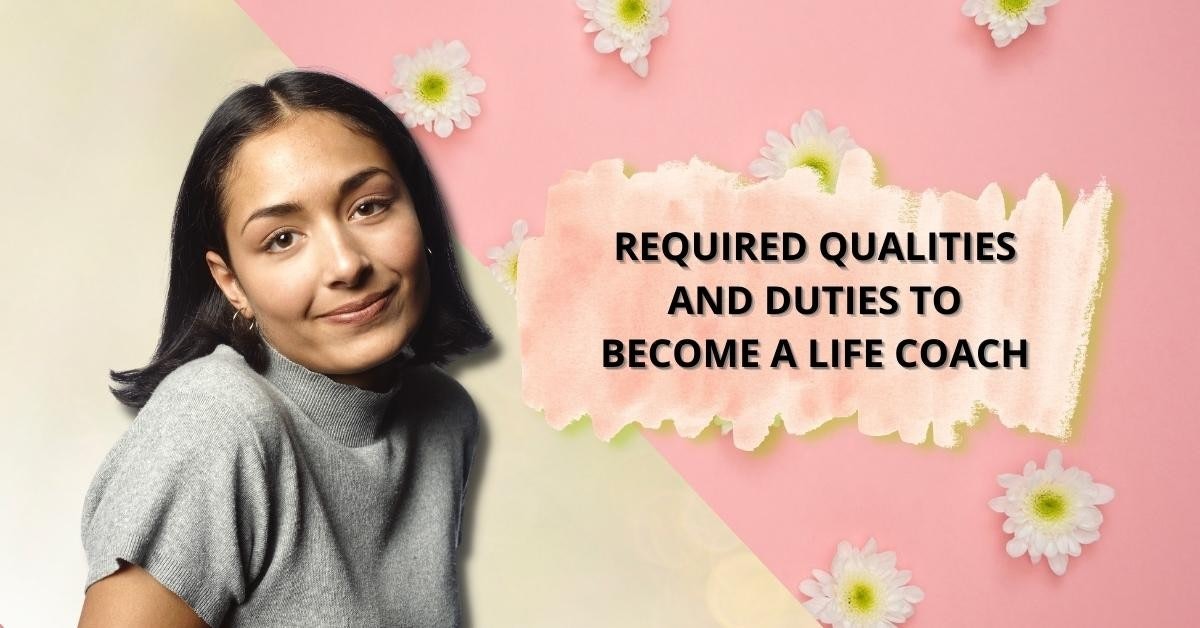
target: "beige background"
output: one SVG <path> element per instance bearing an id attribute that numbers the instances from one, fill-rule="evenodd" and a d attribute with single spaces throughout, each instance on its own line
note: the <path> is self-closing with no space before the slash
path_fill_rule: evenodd
<path id="1" fill-rule="evenodd" d="M 6 80 L 0 111 L 0 184 L 6 221 L 0 235 L 5 293 L 0 310 L 0 344 L 7 359 L 0 395 L 0 621 L 6 627 L 75 625 L 83 597 L 84 559 L 78 533 L 82 497 L 100 460 L 129 424 L 132 415 L 108 394 L 108 370 L 142 366 L 156 343 L 166 285 L 169 231 L 175 193 L 192 144 L 213 107 L 234 88 L 292 65 L 233 3 L 114 3 L 102 12 L 95 4 L 0 3 L 0 69 Z M 637 433 L 627 433 L 606 446 L 582 428 L 556 432 L 520 403 L 515 307 L 481 263 L 462 257 L 472 291 L 498 338 L 495 352 L 452 370 L 471 392 L 484 415 L 487 432 L 469 507 L 464 589 L 474 626 L 734 626 L 794 626 L 814 623 L 794 599 Z"/>

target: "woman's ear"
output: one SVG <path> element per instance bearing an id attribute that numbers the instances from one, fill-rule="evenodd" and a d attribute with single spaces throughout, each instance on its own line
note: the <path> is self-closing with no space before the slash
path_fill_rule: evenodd
<path id="1" fill-rule="evenodd" d="M 254 315 L 253 311 L 236 277 L 225 261 L 214 251 L 210 250 L 206 252 L 205 258 L 211 274 L 219 288 L 237 311 L 248 320 L 252 319 Z"/>

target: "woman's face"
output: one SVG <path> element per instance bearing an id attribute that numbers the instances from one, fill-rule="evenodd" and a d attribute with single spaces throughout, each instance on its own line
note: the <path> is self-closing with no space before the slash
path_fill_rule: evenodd
<path id="1" fill-rule="evenodd" d="M 336 380 L 366 388 L 383 385 L 378 367 L 394 357 L 404 346 L 422 319 L 429 300 L 429 273 L 420 225 L 410 195 L 387 151 L 373 139 L 350 130 L 334 113 L 306 111 L 263 133 L 248 138 L 236 152 L 225 182 L 225 233 L 229 247 L 229 260 L 210 250 L 206 258 L 215 281 L 242 316 L 255 321 L 265 338 L 289 359 Z M 347 307 L 355 311 L 337 314 Z"/>

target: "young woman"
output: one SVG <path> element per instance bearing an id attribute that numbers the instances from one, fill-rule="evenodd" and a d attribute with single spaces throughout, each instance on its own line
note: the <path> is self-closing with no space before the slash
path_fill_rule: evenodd
<path id="1" fill-rule="evenodd" d="M 461 622 L 456 559 L 465 487 L 479 431 L 476 408 L 464 389 L 437 367 L 452 357 L 483 347 L 492 339 L 465 291 L 455 265 L 448 222 L 435 183 L 417 146 L 399 118 L 369 92 L 332 75 L 294 70 L 236 91 L 212 115 L 197 142 L 178 195 L 172 237 L 171 271 L 162 333 L 154 358 L 145 368 L 113 373 L 117 399 L 140 410 L 132 425 L 105 458 L 85 497 L 81 534 L 89 566 L 80 626 L 454 626 Z"/>

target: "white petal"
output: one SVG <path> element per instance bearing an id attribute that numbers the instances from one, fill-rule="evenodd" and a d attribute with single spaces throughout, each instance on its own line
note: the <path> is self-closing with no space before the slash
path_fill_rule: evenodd
<path id="1" fill-rule="evenodd" d="M 1056 554 L 1058 555 L 1048 557 L 1048 561 L 1051 569 L 1055 574 L 1061 576 L 1066 573 L 1068 560 L 1068 556 L 1064 554 Z"/>
<path id="2" fill-rule="evenodd" d="M 769 146 L 779 149 L 791 149 L 795 147 L 788 139 L 778 132 L 770 129 L 766 134 L 766 141 Z"/>
<path id="3" fill-rule="evenodd" d="M 627 46 L 620 49 L 620 55 L 622 62 L 629 64 L 638 58 L 638 51 L 635 47 Z"/>
<path id="4" fill-rule="evenodd" d="M 895 551 L 889 551 L 878 554 L 878 562 L 877 564 L 885 570 L 890 572 L 895 569 L 896 563 Z"/>
<path id="5" fill-rule="evenodd" d="M 528 234 L 528 223 L 523 219 L 519 219 L 513 223 L 511 233 L 514 240 L 519 241 L 523 239 Z"/>
<path id="6" fill-rule="evenodd" d="M 806 579 L 800 583 L 799 588 L 800 592 L 811 598 L 818 598 L 822 596 L 820 587 L 816 581 L 810 579 Z"/>
<path id="7" fill-rule="evenodd" d="M 385 97 L 384 101 L 394 112 L 403 113 L 404 109 L 405 97 L 403 93 L 397 93 Z"/>
<path id="8" fill-rule="evenodd" d="M 750 164 L 749 169 L 752 175 L 760 178 L 777 177 L 783 175 L 783 168 L 775 162 L 765 159 L 757 159 Z"/>
<path id="9" fill-rule="evenodd" d="M 395 74 L 394 81 L 397 84 L 403 80 L 403 75 L 405 75 L 412 59 L 406 55 L 396 55 L 393 59 L 393 66 Z"/>
<path id="10" fill-rule="evenodd" d="M 1004 488 L 1008 488 L 1017 484 L 1022 478 L 1022 476 L 1017 474 L 1009 474 L 1002 474 L 997 477 L 998 484 Z"/>
<path id="11" fill-rule="evenodd" d="M 1093 506 L 1089 506 L 1079 510 L 1075 516 L 1075 524 L 1080 528 L 1091 530 L 1096 530 L 1101 524 L 1103 520 L 1103 515 L 1099 509 Z"/>
<path id="12" fill-rule="evenodd" d="M 834 563 L 836 566 L 839 560 L 843 563 L 853 552 L 851 544 L 847 541 L 841 541 L 837 546 Z"/>
<path id="13" fill-rule="evenodd" d="M 1095 499 L 1094 503 L 1098 505 L 1108 503 L 1114 499 L 1115 495 L 1115 491 L 1108 485 L 1098 483 L 1093 485 L 1093 490 L 1095 495 Z"/>
<path id="14" fill-rule="evenodd" d="M 760 149 L 759 153 L 765 158 L 769 160 L 778 162 L 782 165 L 793 149 L 779 149 L 769 146 L 765 146 Z"/>
<path id="15" fill-rule="evenodd" d="M 477 99 L 468 95 L 463 101 L 463 110 L 469 115 L 474 116 L 478 116 L 481 110 Z"/>
<path id="16" fill-rule="evenodd" d="M 821 111 L 816 109 L 805 112 L 801 121 L 801 125 L 804 131 L 809 135 L 824 135 L 827 133 L 825 120 Z"/>
<path id="17" fill-rule="evenodd" d="M 1028 547 L 1025 542 L 1019 539 L 1011 539 L 1006 545 L 1006 550 L 1010 557 L 1016 558 L 1026 553 Z"/>
<path id="18" fill-rule="evenodd" d="M 631 67 L 636 74 L 644 79 L 648 74 L 648 61 L 647 57 L 638 57 L 631 65 Z"/>
<path id="19" fill-rule="evenodd" d="M 594 47 L 597 52 L 604 53 L 610 53 L 616 49 L 616 43 L 611 33 L 607 31 L 602 31 L 596 34 L 594 42 Z"/>
<path id="20" fill-rule="evenodd" d="M 808 135 L 803 126 L 800 126 L 800 122 L 792 122 L 792 126 L 790 129 L 792 136 L 791 142 L 787 143 L 794 148 L 804 143 L 804 138 L 809 136 Z"/>
<path id="21" fill-rule="evenodd" d="M 1045 469 L 1054 473 L 1060 473 L 1063 471 L 1062 462 L 1062 455 L 1060 450 L 1054 449 L 1047 454 Z"/>
<path id="22" fill-rule="evenodd" d="M 822 613 L 827 607 L 829 600 L 826 598 L 820 597 L 822 598 L 814 598 L 802 603 L 802 606 L 812 615 L 816 618 L 820 617 Z"/>
<path id="23" fill-rule="evenodd" d="M 990 499 L 988 503 L 989 507 L 994 511 L 1000 513 L 1004 513 L 1009 505 L 1009 500 L 1007 496 L 1001 496 Z"/>
<path id="24" fill-rule="evenodd" d="M 465 81 L 463 85 L 464 92 L 467 94 L 476 94 L 485 90 L 486 84 L 483 78 L 473 75 Z"/>
<path id="25" fill-rule="evenodd" d="M 445 46 L 445 59 L 455 67 L 459 67 L 464 66 L 469 60 L 471 56 L 460 40 L 454 40 Z"/>
<path id="26" fill-rule="evenodd" d="M 440 137 L 444 138 L 449 136 L 453 130 L 454 125 L 449 118 L 439 118 L 434 124 L 434 132 Z"/>

